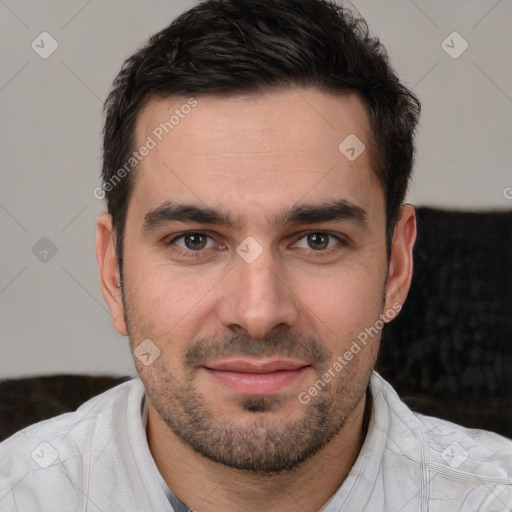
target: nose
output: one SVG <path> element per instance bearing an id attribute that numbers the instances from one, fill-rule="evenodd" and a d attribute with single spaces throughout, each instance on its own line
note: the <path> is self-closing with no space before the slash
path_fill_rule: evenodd
<path id="1" fill-rule="evenodd" d="M 237 331 L 243 330 L 254 339 L 262 339 L 272 331 L 294 327 L 299 317 L 299 298 L 294 294 L 291 284 L 287 278 L 286 271 L 283 264 L 275 261 L 270 249 L 265 249 L 255 261 L 248 262 L 236 254 L 233 269 L 227 276 L 222 295 L 218 303 L 218 317 L 224 327 Z"/>

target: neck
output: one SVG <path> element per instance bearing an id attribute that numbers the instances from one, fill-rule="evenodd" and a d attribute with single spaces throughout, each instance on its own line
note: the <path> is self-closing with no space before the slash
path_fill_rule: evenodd
<path id="1" fill-rule="evenodd" d="M 289 512 L 299 510 L 318 511 L 339 488 L 357 459 L 365 438 L 371 409 L 371 395 L 366 393 L 347 419 L 343 427 L 330 442 L 313 455 L 292 470 L 272 475 L 263 475 L 235 469 L 214 462 L 194 451 L 172 432 L 149 403 L 147 432 L 149 446 L 159 471 L 171 489 L 187 506 L 202 512 L 212 512 L 220 510 L 227 512 L 242 512 L 265 510 L 269 512 Z"/>

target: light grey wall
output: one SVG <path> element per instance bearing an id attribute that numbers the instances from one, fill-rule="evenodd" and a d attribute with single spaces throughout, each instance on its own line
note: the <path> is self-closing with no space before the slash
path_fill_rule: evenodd
<path id="1" fill-rule="evenodd" d="M 0 316 L 1 326 L 0 378 L 57 372 L 134 374 L 127 339 L 116 334 L 100 291 L 94 251 L 95 220 L 104 205 L 92 196 L 98 184 L 101 159 L 102 102 L 124 59 L 145 42 L 149 35 L 167 25 L 176 15 L 194 3 L 180 0 L 50 0 L 43 3 L 32 0 L 0 0 L 0 38 L 2 42 L 2 64 L 0 71 L 1 148 L 0 231 L 3 239 L 0 260 Z M 512 200 L 505 197 L 512 186 L 512 143 L 511 0 L 387 0 L 355 0 L 355 5 L 384 43 L 400 76 L 419 96 L 423 104 L 415 179 L 408 198 L 413 204 L 463 208 L 512 208 Z M 441 47 L 456 56 L 464 46 L 464 40 L 450 34 L 457 31 L 469 45 L 465 53 L 454 59 Z M 58 47 L 48 58 L 44 57 L 57 42 Z"/>

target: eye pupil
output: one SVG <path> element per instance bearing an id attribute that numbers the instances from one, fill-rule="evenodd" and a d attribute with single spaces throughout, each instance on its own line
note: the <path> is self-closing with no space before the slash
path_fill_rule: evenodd
<path id="1" fill-rule="evenodd" d="M 206 243 L 206 238 L 204 235 L 197 233 L 193 234 L 187 234 L 184 238 L 185 244 L 189 249 L 194 250 L 198 250 L 204 248 L 204 247 Z"/>
<path id="2" fill-rule="evenodd" d="M 328 245 L 328 236 L 321 234 L 318 233 L 308 234 L 308 243 L 313 249 L 318 250 L 325 249 Z"/>

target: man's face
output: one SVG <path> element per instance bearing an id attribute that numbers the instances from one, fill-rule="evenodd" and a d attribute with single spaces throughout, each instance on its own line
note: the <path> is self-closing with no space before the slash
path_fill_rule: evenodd
<path id="1" fill-rule="evenodd" d="M 150 416 L 161 418 L 173 433 L 202 455 L 235 468 L 269 472 L 291 469 L 331 440 L 362 399 L 374 366 L 380 334 L 375 336 L 338 372 L 332 366 L 352 347 L 352 341 L 368 327 L 374 326 L 391 303 L 385 298 L 388 269 L 385 239 L 385 203 L 382 189 L 370 166 L 370 130 L 366 110 L 356 95 L 332 96 L 309 87 L 245 96 L 197 96 L 197 105 L 187 114 L 159 141 L 153 131 L 187 103 L 187 99 L 150 100 L 139 115 L 136 128 L 137 149 L 151 136 L 157 144 L 139 164 L 127 216 L 124 243 L 124 306 L 111 305 L 119 333 L 128 333 L 133 350 L 144 341 L 151 350 L 135 364 L 147 391 Z M 352 133 L 367 147 L 354 161 L 350 150 L 340 151 L 339 145 Z M 318 392 L 305 394 L 329 368 L 334 375 Z M 217 222 L 197 210 L 209 210 L 230 218 L 232 225 Z M 276 361 L 279 371 L 261 364 Z M 285 369 L 284 361 L 299 369 Z M 213 369 L 226 362 L 227 369 Z"/>

